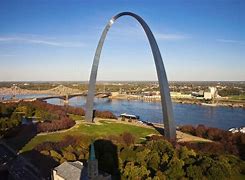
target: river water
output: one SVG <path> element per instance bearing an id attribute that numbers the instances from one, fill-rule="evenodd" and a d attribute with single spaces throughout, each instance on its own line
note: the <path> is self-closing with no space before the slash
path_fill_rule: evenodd
<path id="1" fill-rule="evenodd" d="M 232 127 L 238 127 L 245 126 L 245 109 L 241 108 L 221 107 L 214 107 L 198 105 L 186 104 L 173 103 L 174 115 L 177 125 L 184 125 L 188 124 L 195 125 L 202 124 L 211 127 L 215 127 L 227 130 Z M 154 102 L 134 101 L 110 99 L 106 98 L 105 99 L 99 98 L 95 98 L 95 109 L 102 110 L 108 110 L 112 112 L 118 116 L 123 113 L 139 115 L 141 120 L 158 123 L 162 123 L 162 113 L 161 106 L 160 102 Z M 77 107 L 85 107 L 86 97 L 75 97 L 69 100 L 69 105 Z M 15 97 L 21 99 L 25 98 L 44 97 L 49 96 L 44 94 L 31 94 L 27 95 L 18 95 Z M 57 99 L 50 99 L 46 102 L 53 104 L 60 105 L 64 105 L 63 100 Z M 12 96 L 4 96 L 5 99 L 8 99 Z"/>
<path id="2" fill-rule="evenodd" d="M 241 108 L 221 107 L 214 107 L 199 105 L 185 104 L 173 103 L 174 115 L 177 125 L 184 125 L 189 124 L 194 125 L 203 124 L 210 127 L 215 127 L 227 130 L 232 127 L 238 127 L 245 126 L 245 109 Z M 95 100 L 95 109 L 102 110 L 108 110 L 112 112 L 118 116 L 123 113 L 139 115 L 141 120 L 158 123 L 162 123 L 162 113 L 161 106 L 160 102 L 154 102 L 134 101 L 110 99 L 103 99 L 99 98 Z M 84 108 L 86 100 L 86 97 L 75 97 L 69 100 L 69 105 Z M 58 99 L 51 99 L 46 102 L 53 104 L 63 105 L 63 101 Z"/>

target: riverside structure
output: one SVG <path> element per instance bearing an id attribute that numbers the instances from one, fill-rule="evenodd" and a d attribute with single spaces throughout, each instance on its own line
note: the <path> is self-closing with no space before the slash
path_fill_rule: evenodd
<path id="1" fill-rule="evenodd" d="M 136 19 L 140 23 L 144 30 L 146 34 L 151 47 L 152 53 L 154 58 L 158 79 L 160 88 L 161 100 L 164 124 L 164 133 L 165 137 L 169 140 L 176 141 L 176 127 L 174 119 L 173 112 L 172 104 L 170 96 L 169 86 L 167 78 L 166 73 L 162 59 L 161 54 L 154 36 L 149 27 L 143 19 L 139 16 L 131 12 L 122 12 L 113 17 L 107 24 L 100 38 L 96 51 L 94 58 L 91 72 L 90 76 L 88 92 L 86 104 L 86 112 L 85 117 L 86 121 L 91 122 L 93 121 L 94 100 L 95 92 L 95 87 L 96 81 L 99 62 L 102 49 L 104 41 L 106 37 L 107 33 L 112 25 L 116 20 L 122 16 L 130 16 Z"/>

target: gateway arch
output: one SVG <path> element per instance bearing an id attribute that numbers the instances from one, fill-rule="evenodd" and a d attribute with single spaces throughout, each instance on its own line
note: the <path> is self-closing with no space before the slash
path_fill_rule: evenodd
<path id="1" fill-rule="evenodd" d="M 146 34 L 151 47 L 152 52 L 156 68 L 158 80 L 160 88 L 161 100 L 164 124 L 164 133 L 165 137 L 169 140 L 176 140 L 176 128 L 174 119 L 173 115 L 173 111 L 172 104 L 170 96 L 169 86 L 164 66 L 162 59 L 161 54 L 154 36 L 149 27 L 143 19 L 139 16 L 133 13 L 129 12 L 122 12 L 111 18 L 104 29 L 99 41 L 94 58 L 91 72 L 90 76 L 86 106 L 86 112 L 85 117 L 86 121 L 91 122 L 93 121 L 93 111 L 94 103 L 95 89 L 97 74 L 98 67 L 101 53 L 104 41 L 106 37 L 107 33 L 112 25 L 116 20 L 122 16 L 130 16 L 136 19 L 140 23 L 144 30 Z"/>

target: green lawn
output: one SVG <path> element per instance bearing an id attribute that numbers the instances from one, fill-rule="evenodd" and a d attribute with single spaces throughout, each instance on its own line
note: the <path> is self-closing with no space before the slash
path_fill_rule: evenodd
<path id="1" fill-rule="evenodd" d="M 61 140 L 64 136 L 69 135 L 82 135 L 84 134 L 93 137 L 101 137 L 111 135 L 119 135 L 125 132 L 129 132 L 135 136 L 137 140 L 137 141 L 141 138 L 153 133 L 157 134 L 158 133 L 156 130 L 142 127 L 134 126 L 135 125 L 116 123 L 108 121 L 99 121 L 103 124 L 99 125 L 93 124 L 89 124 L 89 125 L 84 123 L 80 124 L 79 127 L 73 129 L 65 132 L 59 133 L 59 132 L 51 134 L 44 135 L 40 135 L 36 136 L 27 143 L 22 149 L 22 151 L 27 151 L 32 149 L 37 145 L 43 142 L 47 141 L 51 141 L 53 142 Z"/>
<path id="2" fill-rule="evenodd" d="M 102 125 L 94 125 L 96 124 L 91 125 L 87 126 L 89 125 L 82 124 L 76 129 L 72 132 L 78 133 L 81 132 L 85 134 L 98 136 L 115 135 L 119 135 L 123 133 L 124 132 L 129 132 L 133 134 L 136 138 L 144 137 L 149 134 L 156 133 L 158 132 L 152 129 L 146 128 L 145 128 L 127 124 L 113 123 L 111 122 L 101 121 Z"/>
<path id="3" fill-rule="evenodd" d="M 72 114 L 68 114 L 70 118 L 74 120 L 75 121 L 84 120 L 84 116 L 76 115 Z"/>
<path id="4" fill-rule="evenodd" d="M 24 151 L 28 151 L 32 149 L 37 145 L 43 142 L 50 141 L 54 142 L 62 140 L 64 137 L 65 136 L 70 134 L 67 132 L 63 133 L 59 133 L 51 134 L 46 135 L 36 136 L 29 141 L 22 149 L 21 151 L 24 152 Z"/>
<path id="5" fill-rule="evenodd" d="M 229 99 L 232 100 L 245 100 L 245 95 L 236 95 L 232 96 L 229 96 Z"/>

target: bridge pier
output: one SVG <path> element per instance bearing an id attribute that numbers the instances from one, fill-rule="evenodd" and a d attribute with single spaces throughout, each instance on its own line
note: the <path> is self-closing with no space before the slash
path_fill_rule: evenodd
<path id="1" fill-rule="evenodd" d="M 64 105 L 68 105 L 69 103 L 69 97 L 70 96 L 66 95 L 65 94 Z"/>

